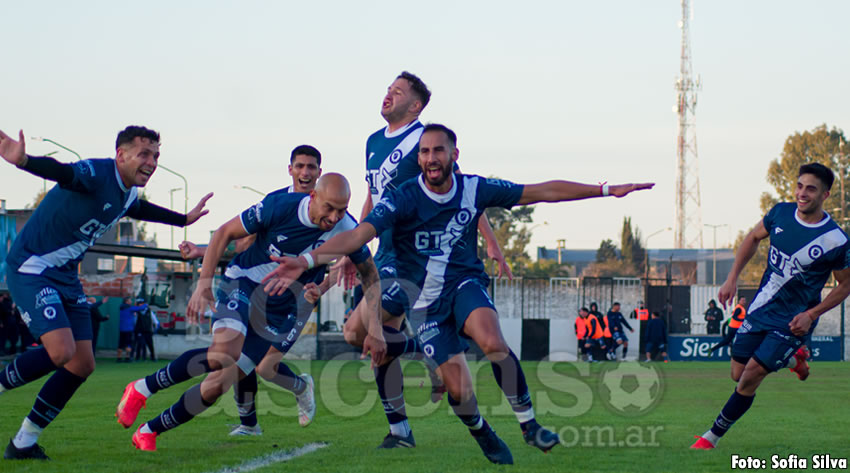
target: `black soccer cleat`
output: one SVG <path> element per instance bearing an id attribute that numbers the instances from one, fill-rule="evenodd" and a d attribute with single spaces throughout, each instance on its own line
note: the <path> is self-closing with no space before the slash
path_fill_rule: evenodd
<path id="1" fill-rule="evenodd" d="M 29 459 L 40 460 L 51 460 L 45 453 L 43 447 L 42 447 L 36 443 L 30 447 L 21 449 L 17 448 L 13 443 L 11 439 L 5 450 L 4 459 L 9 460 L 25 460 Z"/>
<path id="2" fill-rule="evenodd" d="M 473 436 L 479 445 L 486 458 L 494 464 L 513 464 L 513 458 L 510 450 L 506 444 L 501 440 L 491 427 L 486 434 L 479 436 Z"/>
<path id="3" fill-rule="evenodd" d="M 523 437 L 528 445 L 538 448 L 545 453 L 546 453 L 559 443 L 559 437 L 557 434 L 546 429 L 536 422 L 533 422 L 527 426 L 527 430 L 523 430 Z"/>
<path id="4" fill-rule="evenodd" d="M 391 433 L 387 434 L 383 441 L 377 448 L 380 449 L 405 448 L 411 448 L 415 447 L 415 441 L 413 435 L 411 431 L 407 437 L 401 437 L 395 436 Z"/>

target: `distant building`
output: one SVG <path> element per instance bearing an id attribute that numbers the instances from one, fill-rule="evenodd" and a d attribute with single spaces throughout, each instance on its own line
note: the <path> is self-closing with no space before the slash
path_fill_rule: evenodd
<path id="1" fill-rule="evenodd" d="M 731 270 L 734 260 L 734 249 L 716 249 L 716 278 L 713 273 L 714 263 L 714 249 L 647 249 L 648 269 L 644 268 L 642 276 L 648 273 L 650 278 L 667 279 L 668 266 L 672 272 L 671 277 L 674 283 L 683 284 L 719 285 L 723 283 Z M 571 276 L 576 277 L 580 276 L 585 268 L 596 261 L 596 249 L 560 249 L 561 262 L 570 265 L 569 271 Z M 558 260 L 560 250 L 538 247 L 537 254 L 538 259 Z"/>

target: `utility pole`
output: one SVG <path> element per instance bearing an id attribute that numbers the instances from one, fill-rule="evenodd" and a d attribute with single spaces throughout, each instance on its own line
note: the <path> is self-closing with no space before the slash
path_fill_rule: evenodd
<path id="1" fill-rule="evenodd" d="M 682 33 L 681 40 L 680 73 L 675 85 L 677 96 L 674 110 L 678 116 L 677 161 L 677 170 L 674 248 L 703 248 L 703 239 L 697 144 L 695 129 L 695 109 L 697 101 L 697 91 L 701 89 L 700 78 L 694 80 L 692 71 L 689 26 L 690 9 L 689 0 L 681 0 L 682 18 L 679 24 Z"/>

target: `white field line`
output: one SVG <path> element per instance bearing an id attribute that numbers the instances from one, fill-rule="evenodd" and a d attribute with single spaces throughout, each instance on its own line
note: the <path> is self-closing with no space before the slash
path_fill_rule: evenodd
<path id="1" fill-rule="evenodd" d="M 239 465 L 234 467 L 226 467 L 213 473 L 241 473 L 253 471 L 257 469 L 265 467 L 275 463 L 281 463 L 313 452 L 325 447 L 329 446 L 329 444 L 323 443 L 312 443 L 287 451 L 281 451 L 265 455 L 246 461 Z"/>

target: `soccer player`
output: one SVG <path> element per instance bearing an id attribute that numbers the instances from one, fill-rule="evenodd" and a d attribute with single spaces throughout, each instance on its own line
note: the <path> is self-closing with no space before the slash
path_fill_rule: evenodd
<path id="1" fill-rule="evenodd" d="M 799 349 L 814 323 L 824 313 L 844 300 L 850 292 L 850 245 L 847 236 L 822 208 L 835 178 L 830 169 L 818 162 L 800 166 L 795 193 L 796 203 L 778 203 L 747 235 L 737 253 L 731 272 L 719 292 L 718 299 L 725 306 L 737 292 L 737 277 L 755 253 L 760 241 L 770 238 L 768 262 L 760 286 L 749 307 L 749 311 L 737 333 L 732 346 L 731 376 L 737 383 L 735 390 L 710 428 L 690 447 L 697 449 L 714 449 L 718 441 L 751 406 L 757 389 L 767 375 L 786 366 L 801 371 L 808 370 L 804 355 Z M 839 284 L 821 301 L 821 292 L 831 273 Z"/>
<path id="2" fill-rule="evenodd" d="M 26 154 L 23 131 L 16 142 L 0 130 L 0 155 L 8 162 L 39 177 L 58 182 L 44 198 L 12 245 L 7 258 L 7 279 L 10 290 L 33 337 L 41 340 L 43 347 L 27 351 L 0 372 L 0 393 L 23 385 L 53 372 L 37 396 L 33 407 L 16 436 L 9 442 L 3 457 L 7 459 L 48 459 L 42 447 L 36 443 L 43 429 L 51 423 L 94 369 L 91 314 L 77 274 L 77 267 L 87 249 L 123 216 L 178 226 L 190 225 L 207 213 L 203 206 L 213 194 L 207 194 L 186 216 L 139 199 L 136 187 L 144 187 L 156 169 L 160 153 L 160 135 L 154 131 L 140 126 L 128 126 L 117 135 L 115 159 L 86 159 L 73 164 L 61 163 L 49 157 L 34 157 Z"/>
<path id="3" fill-rule="evenodd" d="M 287 186 L 272 193 L 302 193 L 309 194 L 315 187 L 316 182 L 321 175 L 322 156 L 318 149 L 309 145 L 299 145 L 292 150 L 288 167 L 288 173 L 292 180 L 292 185 Z M 258 381 L 255 370 L 233 385 L 235 399 L 241 423 L 231 431 L 230 435 L 239 436 L 262 435 L 262 430 L 259 425 L 256 413 L 256 396 L 258 392 Z M 203 258 L 207 247 L 197 246 L 191 242 L 185 241 L 180 244 L 180 249 L 185 259 Z M 250 247 L 255 240 L 256 235 L 250 235 L 241 239 L 236 240 L 234 245 L 236 253 L 240 253 Z M 323 293 L 328 290 L 327 280 L 318 289 Z"/>
<path id="4" fill-rule="evenodd" d="M 474 339 L 491 361 L 496 380 L 505 394 L 520 424 L 525 442 L 546 452 L 557 444 L 558 436 L 536 423 L 529 390 L 518 359 L 508 346 L 499 327 L 498 316 L 487 292 L 488 278 L 476 253 L 477 222 L 486 207 L 498 206 L 509 208 L 516 205 L 584 199 L 611 194 L 621 197 L 635 190 L 651 188 L 653 184 L 629 184 L 620 186 L 588 185 L 559 181 L 523 186 L 504 181 L 454 173 L 453 166 L 459 155 L 454 132 L 442 125 L 432 124 L 424 128 L 419 145 L 419 163 L 423 174 L 385 195 L 358 227 L 329 240 L 317 249 L 298 258 L 273 258 L 282 264 L 265 279 L 270 281 L 266 288 L 272 295 L 280 292 L 304 271 L 364 244 L 392 226 L 399 276 L 418 286 L 420 291 L 412 306 L 412 310 L 426 312 L 426 322 L 417 327 L 418 340 L 426 354 L 439 364 L 438 373 L 446 384 L 450 405 L 478 443 L 487 458 L 494 463 L 509 464 L 513 462 L 510 451 L 479 413 L 470 375 L 463 353 L 468 347 L 462 336 Z M 394 349 L 388 340 L 386 356 Z M 381 363 L 384 353 L 380 353 L 375 363 Z"/>
<path id="5" fill-rule="evenodd" d="M 406 182 L 420 175 L 421 170 L 418 164 L 418 147 L 423 128 L 418 118 L 430 100 L 431 92 L 423 81 L 415 75 L 404 70 L 390 85 L 382 103 L 381 114 L 388 125 L 368 137 L 366 148 L 366 177 L 370 194 L 364 202 L 360 220 L 364 219 L 387 191 L 396 189 Z M 409 341 L 400 331 L 414 294 L 408 294 L 408 285 L 398 277 L 391 228 L 379 235 L 379 245 L 375 258 L 383 286 L 382 305 L 387 341 L 398 339 L 401 344 Z M 378 390 L 390 428 L 379 448 L 415 447 L 415 441 L 407 419 L 403 393 L 403 377 L 400 361 L 377 366 L 375 373 Z M 504 273 L 512 277 L 489 223 L 484 217 L 479 223 L 479 230 L 487 242 L 487 255 L 497 261 L 499 277 Z M 353 346 L 362 347 L 366 332 L 361 308 L 356 308 L 343 330 L 346 341 Z M 437 401 L 441 398 L 441 383 L 428 367 L 432 380 L 432 400 Z M 412 352 L 421 358 L 422 354 L 413 340 L 409 340 Z"/>
<path id="6" fill-rule="evenodd" d="M 614 354 L 614 359 L 616 359 L 616 349 L 618 346 L 622 346 L 622 360 L 625 360 L 627 353 L 629 340 L 624 331 L 623 325 L 633 333 L 634 331 L 620 311 L 621 306 L 619 302 L 615 301 L 607 315 L 608 322 L 614 344 L 613 343 L 611 349 Z"/>
<path id="7" fill-rule="evenodd" d="M 319 294 L 303 295 L 301 288 L 324 277 L 325 266 L 313 268 L 299 279 L 300 285 L 289 292 L 268 298 L 259 283 L 277 264 L 269 260 L 270 255 L 301 255 L 337 234 L 355 227 L 356 222 L 346 211 L 350 196 L 348 182 L 341 175 L 331 173 L 321 177 L 310 195 L 295 193 L 273 193 L 221 226 L 214 235 L 206 252 L 198 285 L 189 302 L 187 316 L 191 322 L 213 305 L 212 281 L 216 267 L 229 242 L 256 233 L 256 240 L 249 249 L 237 255 L 228 265 L 216 294 L 212 345 L 207 349 L 190 350 L 155 373 L 128 384 L 116 412 L 120 424 L 130 428 L 149 396 L 163 389 L 207 372 L 215 371 L 201 383 L 188 389 L 176 404 L 139 427 L 132 437 L 133 444 L 141 450 L 156 451 L 156 436 L 189 421 L 214 403 L 238 378 L 256 369 L 260 376 L 294 393 L 298 404 L 300 425 L 308 425 L 315 413 L 312 377 L 306 374 L 297 377 L 286 364 L 281 362 L 283 356 L 297 339 Z M 366 299 L 374 313 L 367 345 L 381 353 L 386 350 L 378 317 L 378 294 L 368 289 L 378 283 L 377 271 L 367 248 L 362 245 L 346 254 L 356 266 L 366 287 Z"/>

